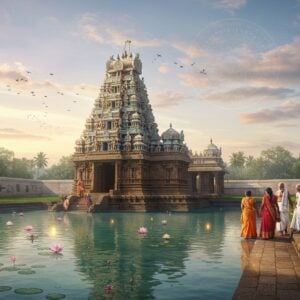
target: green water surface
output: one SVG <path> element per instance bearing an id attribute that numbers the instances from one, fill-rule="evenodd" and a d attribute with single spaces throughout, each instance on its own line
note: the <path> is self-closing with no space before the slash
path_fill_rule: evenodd
<path id="1" fill-rule="evenodd" d="M 43 211 L 28 212 L 22 217 L 17 214 L 0 214 L 0 284 L 4 291 L 0 291 L 0 299 L 50 299 L 55 296 L 67 299 L 206 299 L 231 299 L 240 277 L 243 253 L 241 247 L 239 218 L 241 213 L 237 210 L 218 209 L 214 210 L 206 210 L 190 213 L 101 213 L 97 214 L 77 213 L 51 213 Z M 52 254 L 49 248 L 57 242 L 64 247 L 61 255 Z M 138 228 L 144 225 L 148 230 L 148 234 L 144 236 L 138 234 Z M 23 229 L 27 225 L 33 225 L 33 238 Z M 170 236 L 170 240 L 166 241 L 161 237 L 167 232 Z M 14 269 L 10 258 L 14 255 L 16 260 Z M 22 295 L 22 290 L 29 294 L 31 290 L 36 293 L 31 295 Z M 105 290 L 109 283 L 113 286 L 112 291 Z M 5 226 L 8 220 L 13 222 L 14 226 Z M 167 220 L 167 224 L 163 225 L 161 220 Z"/>

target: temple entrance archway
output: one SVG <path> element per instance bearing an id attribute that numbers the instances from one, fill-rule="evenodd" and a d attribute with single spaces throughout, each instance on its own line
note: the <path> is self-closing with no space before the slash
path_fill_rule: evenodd
<path id="1" fill-rule="evenodd" d="M 103 193 L 108 193 L 110 189 L 111 190 L 114 189 L 115 181 L 115 166 L 114 162 L 106 162 L 101 164 L 95 165 L 95 171 L 94 176 L 95 174 L 94 183 L 94 192 Z"/>

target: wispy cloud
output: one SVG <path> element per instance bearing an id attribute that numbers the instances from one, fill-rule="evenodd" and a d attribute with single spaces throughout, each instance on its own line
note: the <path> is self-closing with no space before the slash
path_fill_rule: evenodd
<path id="1" fill-rule="evenodd" d="M 165 92 L 150 94 L 150 98 L 153 105 L 157 107 L 166 108 L 178 105 L 186 99 L 186 97 L 182 92 L 178 91 L 165 91 Z"/>
<path id="2" fill-rule="evenodd" d="M 25 140 L 49 140 L 51 139 L 47 136 L 43 136 L 30 134 L 13 128 L 0 128 L 0 139 L 4 139 Z"/>
<path id="3" fill-rule="evenodd" d="M 209 75 L 207 79 L 209 84 L 220 84 L 236 82 L 238 83 L 243 82 L 249 84 L 254 84 L 262 86 L 266 85 L 277 86 L 298 84 L 300 81 L 300 37 L 296 37 L 292 43 L 282 45 L 267 51 L 259 53 L 255 53 L 249 49 L 245 49 L 236 51 L 234 56 L 227 59 L 216 54 L 211 54 L 206 60 Z M 181 79 L 184 84 L 202 87 L 203 83 L 202 77 L 194 71 L 195 72 L 188 72 L 181 76 Z M 196 77 L 192 80 L 190 79 Z"/>
<path id="4" fill-rule="evenodd" d="M 247 0 L 211 0 L 210 3 L 216 8 L 220 9 L 224 9 L 232 12 L 233 11 L 237 10 L 244 6 L 247 2 Z"/>
<path id="5" fill-rule="evenodd" d="M 164 74 L 169 73 L 170 69 L 169 65 L 166 63 L 162 63 L 159 67 L 158 69 L 160 73 Z"/>
<path id="6" fill-rule="evenodd" d="M 155 47 L 159 46 L 165 42 L 162 39 L 147 37 L 148 34 L 139 32 L 134 24 L 131 19 L 125 18 L 119 18 L 118 21 L 122 21 L 126 23 L 118 26 L 117 22 L 113 22 L 110 20 L 116 20 L 118 18 L 115 16 L 113 18 L 102 15 L 100 17 L 90 13 L 85 13 L 81 18 L 79 22 L 79 28 L 82 34 L 87 38 L 99 44 L 114 45 L 119 46 L 123 46 L 126 40 L 131 40 L 136 48 L 149 47 Z M 137 36 L 145 36 L 145 38 L 137 38 Z"/>
<path id="7" fill-rule="evenodd" d="M 285 128 L 288 121 L 293 120 L 299 119 L 300 111 L 300 103 L 293 101 L 286 101 L 278 106 L 271 109 L 261 109 L 256 112 L 252 113 L 241 113 L 240 118 L 243 123 L 250 124 L 273 123 L 278 123 L 278 124 L 282 123 Z"/>
<path id="8" fill-rule="evenodd" d="M 283 88 L 256 87 L 241 87 L 225 91 L 215 92 L 213 91 L 203 95 L 202 98 L 211 101 L 237 102 L 241 101 L 262 100 L 283 100 L 296 95 L 295 91 L 293 89 Z"/>
<path id="9" fill-rule="evenodd" d="M 188 42 L 180 41 L 174 41 L 176 42 L 171 42 L 170 45 L 177 50 L 183 53 L 189 58 L 198 58 L 203 56 L 206 55 L 206 52 L 198 46 L 194 45 L 189 45 L 189 43 Z"/>

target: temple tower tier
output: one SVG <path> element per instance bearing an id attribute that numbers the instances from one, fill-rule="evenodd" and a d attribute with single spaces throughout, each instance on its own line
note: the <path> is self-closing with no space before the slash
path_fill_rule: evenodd
<path id="1" fill-rule="evenodd" d="M 183 131 L 177 132 L 172 126 L 160 136 L 148 97 L 144 79 L 140 77 L 142 73 L 142 63 L 138 54 L 132 53 L 127 42 L 124 52 L 115 58 L 111 56 L 106 64 L 106 74 L 98 96 L 95 101 L 90 116 L 86 119 L 85 127 L 80 137 L 76 142 L 73 158 L 76 170 L 75 174 L 74 191 L 80 196 L 85 193 L 91 193 L 99 207 L 105 209 L 121 209 L 148 210 L 159 207 L 158 199 L 164 199 L 183 201 L 189 197 L 192 197 L 195 184 L 193 175 L 189 171 L 192 161 L 189 150 L 184 141 Z M 222 177 L 215 180 L 217 186 Z M 215 189 L 220 192 L 223 188 L 219 187 Z M 138 202 L 143 203 L 139 207 Z"/>

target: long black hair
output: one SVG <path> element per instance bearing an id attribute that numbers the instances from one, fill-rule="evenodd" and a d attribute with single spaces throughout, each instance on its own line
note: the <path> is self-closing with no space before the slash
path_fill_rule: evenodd
<path id="1" fill-rule="evenodd" d="M 265 190 L 268 195 L 269 195 L 270 199 L 274 198 L 273 197 L 273 192 L 271 188 L 269 187 L 267 188 L 265 189 L 267 190 Z"/>

